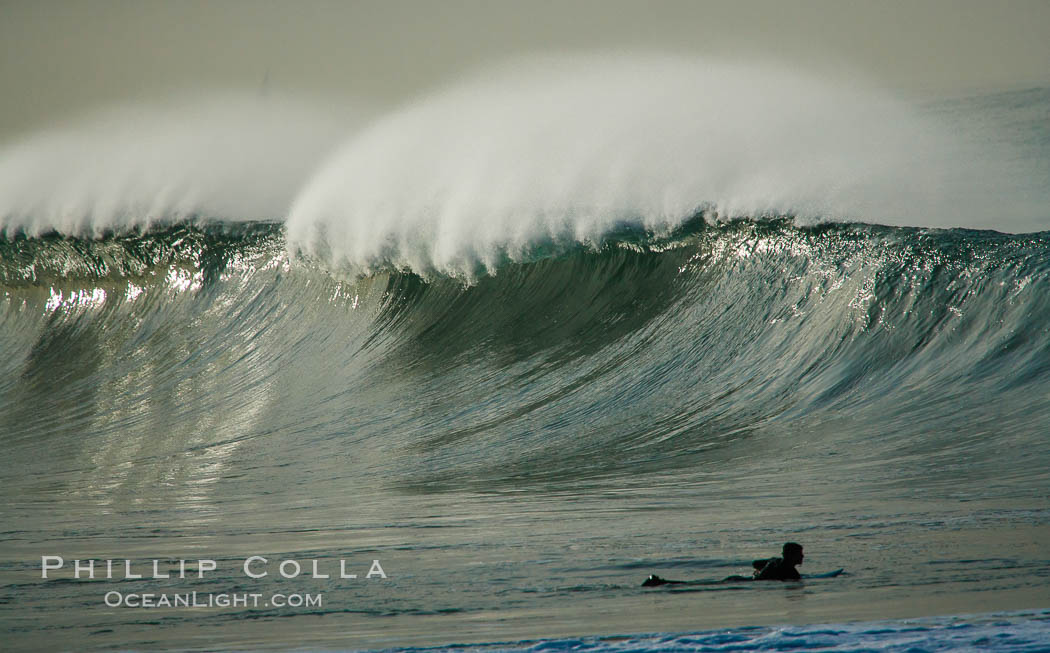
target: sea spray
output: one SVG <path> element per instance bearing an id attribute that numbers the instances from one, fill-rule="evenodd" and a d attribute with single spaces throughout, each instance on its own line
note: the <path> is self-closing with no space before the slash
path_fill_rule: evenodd
<path id="1" fill-rule="evenodd" d="M 179 96 L 164 104 L 127 104 L 113 107 L 71 123 L 34 133 L 0 150 L 0 229 L 9 235 L 20 232 L 35 235 L 54 231 L 66 235 L 92 235 L 201 217 L 224 220 L 282 220 L 292 198 L 326 150 L 345 136 L 352 114 L 321 103 L 270 95 L 263 97 L 229 92 Z"/>
<path id="2" fill-rule="evenodd" d="M 492 69 L 439 94 L 420 99 L 357 133 L 326 163 L 296 199 L 287 224 L 290 247 L 363 272 L 383 265 L 471 276 L 480 264 L 491 272 L 503 258 L 520 258 L 537 247 L 599 242 L 612 231 L 626 225 L 659 231 L 671 229 L 701 211 L 718 218 L 789 214 L 804 222 L 832 220 L 893 224 L 951 226 L 985 224 L 993 204 L 1000 218 L 1009 212 L 1010 200 L 986 192 L 997 187 L 998 167 L 977 157 L 961 155 L 965 148 L 939 122 L 886 93 L 841 80 L 823 80 L 777 66 L 655 56 L 555 58 L 525 61 Z"/>
<path id="3" fill-rule="evenodd" d="M 633 54 L 548 57 L 499 65 L 366 121 L 361 107 L 315 98 L 228 92 L 186 93 L 163 104 L 126 104 L 34 133 L 0 147 L 0 230 L 7 234 L 91 236 L 183 221 L 287 221 L 289 250 L 310 254 L 362 274 L 385 265 L 468 276 L 541 251 L 561 251 L 574 243 L 597 244 L 621 227 L 666 232 L 701 211 L 711 219 L 788 214 L 800 222 L 837 221 L 1034 231 L 1050 227 L 1050 167 L 1044 152 L 1048 136 L 1046 92 L 919 106 L 853 81 L 817 78 L 770 64 Z"/>

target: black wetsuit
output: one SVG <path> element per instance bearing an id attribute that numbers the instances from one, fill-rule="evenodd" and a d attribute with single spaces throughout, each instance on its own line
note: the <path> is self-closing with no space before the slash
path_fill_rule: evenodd
<path id="1" fill-rule="evenodd" d="M 752 563 L 756 569 L 754 576 L 755 580 L 800 580 L 801 578 L 799 573 L 794 566 L 786 563 L 783 558 L 776 557 L 765 560 L 757 560 Z"/>

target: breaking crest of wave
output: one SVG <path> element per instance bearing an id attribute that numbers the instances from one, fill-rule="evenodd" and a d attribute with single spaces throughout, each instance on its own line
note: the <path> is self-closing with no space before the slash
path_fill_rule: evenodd
<path id="1" fill-rule="evenodd" d="M 966 198 L 958 197 L 959 165 L 948 138 L 937 126 L 903 102 L 857 84 L 823 80 L 773 66 L 654 56 L 530 60 L 492 69 L 466 82 L 389 114 L 354 136 L 320 169 L 295 200 L 287 224 L 289 248 L 361 271 L 387 266 L 470 276 L 481 265 L 492 271 L 504 257 L 517 258 L 537 247 L 598 242 L 613 229 L 629 226 L 659 231 L 674 228 L 699 212 L 718 217 L 792 215 L 801 220 L 850 220 L 901 225 L 958 224 Z"/>
<path id="2" fill-rule="evenodd" d="M 286 221 L 288 248 L 362 274 L 384 266 L 469 277 L 514 260 L 599 242 L 624 229 L 665 233 L 700 213 L 709 218 L 791 216 L 802 222 L 832 220 L 919 226 L 991 228 L 1007 231 L 1047 229 L 1048 185 L 1023 174 L 1029 163 L 997 148 L 996 134 L 964 143 L 954 117 L 919 108 L 858 83 L 820 78 L 766 64 L 632 54 L 529 59 L 491 68 L 463 82 L 382 115 L 361 129 L 360 112 L 335 103 L 231 93 L 150 105 L 130 105 L 36 134 L 0 149 L 0 233 L 90 236 L 199 218 L 223 221 Z M 1029 118 L 1022 120 L 1038 175 L 1045 164 L 1044 127 Z M 1033 95 L 1026 106 L 1041 111 L 1046 93 Z M 979 121 L 993 114 L 977 106 Z"/>
<path id="3" fill-rule="evenodd" d="M 93 235 L 201 216 L 226 220 L 282 220 L 294 195 L 333 142 L 345 138 L 346 131 L 331 109 L 287 98 L 225 93 L 193 98 L 183 97 L 164 104 L 131 104 L 110 109 L 68 125 L 35 133 L 0 150 L 0 230 L 35 235 L 56 231 L 65 235 Z"/>

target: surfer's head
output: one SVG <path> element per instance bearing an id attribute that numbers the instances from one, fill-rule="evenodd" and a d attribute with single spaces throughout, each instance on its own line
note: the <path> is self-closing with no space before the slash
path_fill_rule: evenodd
<path id="1" fill-rule="evenodd" d="M 795 565 L 802 564 L 804 557 L 803 552 L 803 548 L 800 544 L 793 542 L 784 543 L 782 552 L 783 558 L 788 564 Z"/>

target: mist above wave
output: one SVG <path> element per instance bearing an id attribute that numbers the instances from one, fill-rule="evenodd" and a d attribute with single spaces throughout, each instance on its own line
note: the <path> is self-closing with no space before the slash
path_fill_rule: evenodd
<path id="1" fill-rule="evenodd" d="M 987 226 L 987 210 L 1004 206 L 978 190 L 994 185 L 995 171 L 972 157 L 961 156 L 961 146 L 932 119 L 906 103 L 858 84 L 816 78 L 774 66 L 660 56 L 612 56 L 530 60 L 497 68 L 389 114 L 350 138 L 307 184 L 294 203 L 286 226 L 290 248 L 342 265 L 365 270 L 384 265 L 468 275 L 480 264 L 493 269 L 504 256 L 515 258 L 531 248 L 556 243 L 590 243 L 625 225 L 657 230 L 671 229 L 701 211 L 717 217 L 792 215 L 801 220 L 851 220 L 898 225 Z"/>
<path id="2" fill-rule="evenodd" d="M 859 83 L 818 77 L 772 65 L 656 55 L 624 54 L 533 58 L 500 65 L 362 123 L 361 114 L 330 102 L 230 93 L 121 107 L 31 135 L 0 149 L 0 232 L 89 236 L 193 218 L 286 221 L 288 248 L 361 273 L 387 266 L 465 276 L 535 252 L 598 242 L 620 228 L 668 231 L 700 213 L 712 219 L 790 215 L 802 222 L 835 220 L 904 225 L 1029 231 L 1050 228 L 1050 168 L 1037 115 L 1047 93 L 1024 99 L 1025 118 L 1011 105 L 965 103 L 940 111 L 921 108 Z M 1033 143 L 1023 158 L 1014 156 L 1002 144 L 998 124 L 1013 121 L 1015 136 Z M 975 124 L 985 130 L 976 138 L 968 131 Z"/>
<path id="3" fill-rule="evenodd" d="M 328 149 L 346 137 L 345 123 L 335 118 L 334 108 L 286 98 L 230 93 L 178 98 L 162 104 L 130 104 L 111 108 L 66 125 L 38 132 L 0 150 L 0 230 L 34 235 L 54 231 L 68 235 L 92 235 L 200 216 L 230 220 L 282 220 L 296 192 Z"/>

